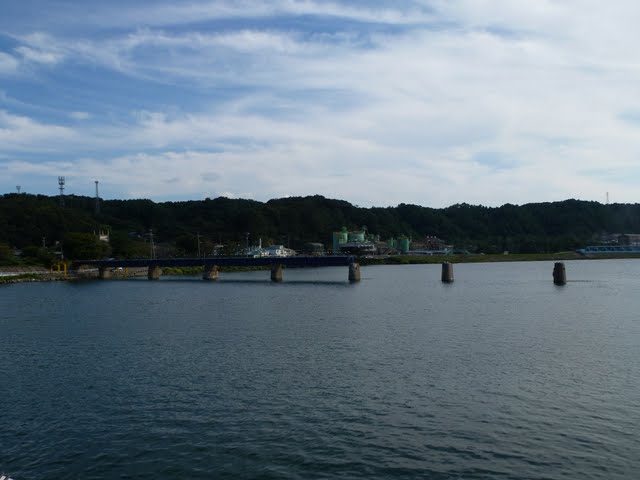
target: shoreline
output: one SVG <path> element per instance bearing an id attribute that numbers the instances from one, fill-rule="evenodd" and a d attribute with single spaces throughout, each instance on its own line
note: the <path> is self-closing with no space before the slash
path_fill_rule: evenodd
<path id="1" fill-rule="evenodd" d="M 615 254 L 582 255 L 575 252 L 557 252 L 559 253 L 539 254 L 466 254 L 434 255 L 401 255 L 386 257 L 360 257 L 359 261 L 361 265 L 395 265 L 418 264 L 438 264 L 446 262 L 455 263 L 497 263 L 531 261 L 558 261 L 581 260 L 618 259 L 627 259 L 640 258 L 640 254 L 629 254 L 625 255 Z"/>
<path id="2" fill-rule="evenodd" d="M 583 255 L 573 252 L 560 252 L 552 254 L 489 254 L 445 255 L 403 255 L 387 257 L 361 257 L 357 260 L 361 266 L 394 265 L 416 265 L 439 264 L 446 262 L 455 264 L 472 263 L 501 263 L 516 262 L 594 260 L 629 260 L 640 259 L 640 254 L 630 254 L 624 255 L 614 254 Z M 34 266 L 0 266 L 0 284 L 60 281 L 97 280 L 97 269 L 89 269 L 65 273 Z M 204 272 L 204 267 L 185 267 L 183 268 L 163 268 L 163 275 L 194 275 Z M 114 272 L 110 280 L 120 280 L 139 277 L 148 275 L 145 267 L 132 269 L 126 272 Z M 228 271 L 249 271 L 264 270 L 268 267 L 229 267 L 220 269 L 221 272 Z"/>

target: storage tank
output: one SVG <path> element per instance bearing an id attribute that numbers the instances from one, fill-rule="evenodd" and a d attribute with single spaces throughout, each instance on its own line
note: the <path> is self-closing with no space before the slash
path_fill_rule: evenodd
<path id="1" fill-rule="evenodd" d="M 348 241 L 351 242 L 364 242 L 365 240 L 365 232 L 363 231 L 355 231 L 353 232 L 349 232 L 348 235 Z"/>
<path id="2" fill-rule="evenodd" d="M 410 239 L 406 237 L 402 237 L 398 239 L 398 250 L 402 253 L 408 253 L 410 246 Z"/>
<path id="3" fill-rule="evenodd" d="M 333 254 L 340 254 L 340 245 L 347 243 L 348 238 L 347 229 L 343 227 L 342 231 L 337 232 L 333 232 Z"/>
<path id="4" fill-rule="evenodd" d="M 391 249 L 396 249 L 397 247 L 397 243 L 396 239 L 392 237 L 387 242 L 388 247 Z"/>

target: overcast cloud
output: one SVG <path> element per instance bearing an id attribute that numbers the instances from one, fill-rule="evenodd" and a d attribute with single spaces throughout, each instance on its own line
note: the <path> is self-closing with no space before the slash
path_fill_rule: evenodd
<path id="1" fill-rule="evenodd" d="M 96 179 L 105 198 L 150 198 L 157 201 L 226 196 L 265 200 L 282 196 L 319 194 L 367 207 L 410 203 L 438 207 L 464 202 L 491 206 L 578 198 L 597 201 L 636 202 L 640 168 L 640 60 L 638 55 L 640 4 L 630 0 L 607 3 L 591 0 L 438 0 L 350 2 L 305 0 L 188 2 L 84 1 L 19 1 L 7 7 L 0 20 L 0 190 L 56 194 L 58 174 L 67 176 L 68 193 L 91 196 Z"/>

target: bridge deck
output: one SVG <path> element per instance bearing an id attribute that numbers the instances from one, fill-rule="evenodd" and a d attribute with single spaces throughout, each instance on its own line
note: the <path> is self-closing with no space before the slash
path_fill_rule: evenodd
<path id="1" fill-rule="evenodd" d="M 187 258 L 132 259 L 128 260 L 77 260 L 73 262 L 72 268 L 77 268 L 82 265 L 108 268 L 127 267 L 188 267 L 211 266 L 216 265 L 220 267 L 236 266 L 241 267 L 266 266 L 278 264 L 288 267 L 313 267 L 346 266 L 356 261 L 354 256 L 302 256 L 280 257 L 242 257 L 226 256 L 225 257 Z"/>

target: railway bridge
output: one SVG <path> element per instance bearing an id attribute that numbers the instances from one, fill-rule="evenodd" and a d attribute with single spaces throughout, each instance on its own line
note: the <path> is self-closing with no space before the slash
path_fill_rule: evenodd
<path id="1" fill-rule="evenodd" d="M 220 267 L 271 267 L 271 281 L 280 282 L 283 278 L 283 268 L 323 267 L 338 266 L 348 266 L 348 279 L 352 282 L 360 281 L 360 267 L 354 256 L 304 256 L 270 257 L 217 256 L 205 258 L 170 258 L 117 260 L 119 259 L 97 260 L 77 260 L 72 263 L 72 269 L 77 269 L 82 266 L 92 266 L 98 268 L 98 278 L 107 279 L 111 277 L 114 268 L 148 268 L 148 280 L 158 280 L 162 274 L 162 268 L 175 267 L 204 267 L 203 280 L 218 280 Z"/>

